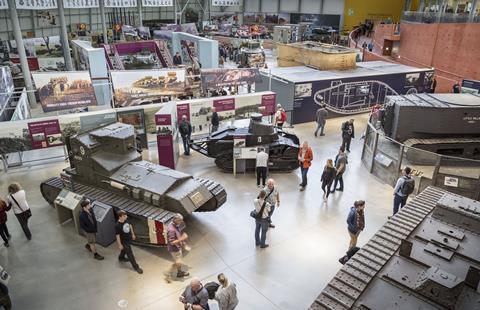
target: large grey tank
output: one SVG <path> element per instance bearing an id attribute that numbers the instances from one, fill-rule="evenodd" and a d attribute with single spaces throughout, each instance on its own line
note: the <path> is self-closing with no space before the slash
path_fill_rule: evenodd
<path id="1" fill-rule="evenodd" d="M 141 155 L 136 148 L 135 132 L 133 126 L 120 123 L 116 123 L 71 137 L 67 143 L 67 148 L 69 153 L 70 167 L 65 169 L 59 178 L 52 178 L 42 183 L 41 188 L 42 195 L 49 203 L 53 203 L 62 188 L 66 188 L 76 193 L 112 206 L 116 211 L 125 210 L 136 227 L 138 242 L 156 245 L 165 245 L 165 228 L 176 212 L 187 216 L 193 212 L 214 211 L 220 207 L 226 200 L 226 192 L 220 184 L 206 179 L 194 178 L 190 175 L 150 162 L 141 160 Z"/>
<path id="2" fill-rule="evenodd" d="M 313 310 L 322 309 L 382 309 L 403 310 L 420 309 L 424 310 L 435 309 L 480 309 L 479 281 L 480 277 L 480 202 L 456 195 L 435 187 L 429 187 L 413 199 L 384 225 L 338 272 L 309 308 Z"/>

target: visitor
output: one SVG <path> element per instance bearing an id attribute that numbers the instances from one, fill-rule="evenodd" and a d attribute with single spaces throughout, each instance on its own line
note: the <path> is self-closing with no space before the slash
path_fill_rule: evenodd
<path id="1" fill-rule="evenodd" d="M 167 249 L 172 257 L 174 262 L 171 267 L 167 273 L 166 280 L 169 284 L 173 276 L 180 279 L 189 276 L 188 272 L 182 270 L 182 268 L 186 267 L 183 262 L 183 254 L 182 250 L 185 245 L 186 247 L 186 240 L 188 239 L 188 235 L 183 231 L 185 229 L 185 225 L 182 214 L 178 213 L 174 215 L 173 219 L 167 228 Z"/>
<path id="2" fill-rule="evenodd" d="M 362 45 L 362 49 L 365 49 L 363 50 L 367 49 L 367 43 L 365 40 Z"/>
<path id="3" fill-rule="evenodd" d="M 370 41 L 368 44 L 368 50 L 369 52 L 373 52 L 374 44 L 373 46 L 373 41 Z"/>
<path id="4" fill-rule="evenodd" d="M 187 115 L 182 115 L 182 119 L 179 125 L 179 131 L 182 139 L 184 150 L 184 155 L 190 156 L 190 139 L 192 131 L 192 127 L 190 123 L 187 119 Z"/>
<path id="5" fill-rule="evenodd" d="M 173 58 L 173 63 L 176 67 L 177 66 L 182 64 L 182 59 L 179 53 L 180 52 L 176 52 L 176 53 Z"/>
<path id="6" fill-rule="evenodd" d="M 24 190 L 20 186 L 18 183 L 13 183 L 8 186 L 8 190 L 9 196 L 7 197 L 8 203 L 8 207 L 13 209 L 13 211 L 17 219 L 20 224 L 23 231 L 28 240 L 31 240 L 32 236 L 31 232 L 28 226 L 29 219 L 32 215 L 31 210 L 27 202 L 26 198 L 26 194 Z"/>
<path id="7" fill-rule="evenodd" d="M 179 298 L 179 301 L 184 304 L 184 310 L 209 310 L 208 299 L 208 292 L 203 286 L 199 279 L 195 278 L 194 277 Z"/>
<path id="8" fill-rule="evenodd" d="M 255 218 L 256 222 L 255 235 L 255 242 L 256 246 L 260 246 L 260 248 L 266 248 L 269 246 L 266 242 L 266 234 L 268 230 L 268 219 L 271 207 L 269 203 L 265 200 L 267 195 L 265 190 L 261 190 L 257 199 L 254 200 L 254 204 L 256 217 Z"/>
<path id="9" fill-rule="evenodd" d="M 219 310 L 231 310 L 235 309 L 239 302 L 237 294 L 236 284 L 232 282 L 222 273 L 217 276 L 220 286 L 215 294 L 215 298 L 214 299 L 218 302 Z"/>
<path id="10" fill-rule="evenodd" d="M 311 165 L 311 161 L 313 160 L 313 152 L 311 148 L 309 146 L 307 141 L 304 141 L 299 151 L 298 156 L 298 160 L 300 165 L 301 171 L 302 181 L 299 186 L 300 186 L 300 191 L 303 191 L 307 185 L 307 174 L 309 169 Z"/>
<path id="11" fill-rule="evenodd" d="M 350 152 L 350 147 L 351 139 L 354 138 L 354 119 L 350 119 L 350 120 L 343 123 L 341 127 L 342 135 L 342 148 L 346 150 L 348 152 Z"/>
<path id="12" fill-rule="evenodd" d="M 9 247 L 9 239 L 10 241 L 11 236 L 8 230 L 7 223 L 7 212 L 9 209 L 6 202 L 2 199 L 0 197 L 0 234 L 2 239 L 3 239 L 5 247 Z"/>
<path id="13" fill-rule="evenodd" d="M 343 147 L 341 147 L 335 159 L 335 164 L 336 174 L 333 189 L 330 193 L 334 193 L 337 189 L 339 191 L 343 191 L 344 189 L 343 174 L 344 174 L 346 170 L 346 166 L 348 163 L 348 159 L 344 151 Z M 336 188 L 338 183 L 340 183 L 340 188 Z"/>
<path id="14" fill-rule="evenodd" d="M 326 108 L 326 104 L 322 104 L 320 108 L 317 110 L 316 115 L 317 128 L 315 132 L 314 131 L 314 135 L 316 138 L 319 130 L 320 130 L 320 136 L 324 136 L 324 130 L 326 122 L 326 119 L 328 115 L 328 112 Z"/>
<path id="15" fill-rule="evenodd" d="M 211 123 L 211 132 L 213 133 L 217 131 L 218 131 L 219 125 L 219 117 L 217 112 L 215 108 L 215 107 L 212 108 Z"/>
<path id="16" fill-rule="evenodd" d="M 364 211 L 365 205 L 365 201 L 361 200 L 357 200 L 359 201 L 355 201 L 354 206 L 351 208 L 347 218 L 348 230 L 350 237 L 349 250 L 356 246 L 358 237 L 361 231 L 364 229 L 365 225 Z"/>
<path id="17" fill-rule="evenodd" d="M 437 82 L 436 78 L 434 78 L 430 88 L 430 93 L 435 93 L 436 85 L 437 87 Z"/>
<path id="18" fill-rule="evenodd" d="M 453 93 L 460 93 L 461 88 L 459 83 L 457 81 L 453 86 Z"/>
<path id="19" fill-rule="evenodd" d="M 278 190 L 275 187 L 275 183 L 274 179 L 271 178 L 267 180 L 267 186 L 263 189 L 265 190 L 267 195 L 266 196 L 265 200 L 270 204 L 270 210 L 268 218 L 269 227 L 271 228 L 275 228 L 275 226 L 272 222 L 271 218 L 274 212 L 275 208 L 278 208 L 280 204 L 280 198 Z"/>
<path id="20" fill-rule="evenodd" d="M 274 125 L 280 128 L 282 128 L 283 125 L 287 118 L 286 112 L 285 111 L 281 105 L 282 104 L 277 104 L 277 110 L 275 114 L 274 123 Z"/>
<path id="21" fill-rule="evenodd" d="M 0 282 L 0 308 L 1 308 L 5 310 L 11 310 L 12 308 L 12 304 L 11 299 L 9 293 L 8 287 L 4 284 Z"/>
<path id="22" fill-rule="evenodd" d="M 269 155 L 266 153 L 264 148 L 259 148 L 256 157 L 256 171 L 257 183 L 257 187 L 265 187 L 265 182 L 267 175 L 268 161 Z M 262 182 L 261 186 L 260 184 L 260 179 Z"/>
<path id="23" fill-rule="evenodd" d="M 84 199 L 80 204 L 82 209 L 79 215 L 79 219 L 80 225 L 84 232 L 88 243 L 84 246 L 87 250 L 93 253 L 93 257 L 98 260 L 103 260 L 104 258 L 103 256 L 97 253 L 96 246 L 97 221 L 91 205 L 90 200 Z"/>
<path id="24" fill-rule="evenodd" d="M 404 207 L 407 201 L 409 195 L 413 193 L 415 188 L 415 181 L 411 175 L 411 168 L 407 166 L 402 171 L 403 175 L 398 179 L 393 193 L 394 197 L 393 210 L 393 215 L 395 215 L 400 209 Z"/>
<path id="25" fill-rule="evenodd" d="M 115 227 L 117 244 L 120 251 L 119 257 L 118 258 L 120 262 L 130 262 L 133 268 L 137 273 L 142 274 L 143 270 L 139 266 L 137 263 L 131 247 L 131 242 L 137 238 L 134 232 L 133 227 L 127 220 L 127 213 L 121 209 L 118 213 L 118 221 Z"/>
<path id="26" fill-rule="evenodd" d="M 334 166 L 333 161 L 332 159 L 327 159 L 321 178 L 322 184 L 322 191 L 324 192 L 323 199 L 325 203 L 326 203 L 331 190 L 331 186 L 335 178 L 336 174 L 336 170 Z"/>

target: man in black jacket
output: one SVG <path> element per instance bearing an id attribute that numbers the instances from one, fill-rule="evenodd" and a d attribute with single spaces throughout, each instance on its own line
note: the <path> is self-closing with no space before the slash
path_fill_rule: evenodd
<path id="1" fill-rule="evenodd" d="M 179 125 L 179 131 L 183 142 L 184 150 L 184 154 L 188 156 L 189 154 L 190 156 L 190 148 L 189 146 L 192 129 L 190 122 L 187 120 L 187 116 L 183 115 L 181 121 Z"/>
<path id="2" fill-rule="evenodd" d="M 211 133 L 213 133 L 217 131 L 219 127 L 219 118 L 218 113 L 217 113 L 215 108 L 212 108 L 211 125 L 212 125 L 211 129 Z"/>
<path id="3" fill-rule="evenodd" d="M 343 123 L 341 127 L 342 133 L 342 144 L 341 148 L 347 150 L 345 151 L 350 152 L 350 147 L 351 139 L 354 138 L 354 121 L 355 120 L 351 119 L 350 120 Z"/>
<path id="4" fill-rule="evenodd" d="M 103 260 L 104 258 L 103 256 L 97 253 L 96 247 L 96 243 L 97 223 L 94 212 L 93 212 L 91 203 L 87 198 L 81 202 L 82 211 L 80 213 L 79 218 L 80 226 L 84 231 L 87 239 L 87 243 L 85 246 L 85 248 L 94 254 L 94 258 L 98 260 Z"/>

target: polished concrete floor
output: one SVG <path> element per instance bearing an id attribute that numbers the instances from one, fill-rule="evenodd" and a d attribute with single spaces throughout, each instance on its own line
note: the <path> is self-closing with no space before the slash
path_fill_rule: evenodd
<path id="1" fill-rule="evenodd" d="M 349 241 L 345 220 L 350 207 L 356 198 L 366 200 L 366 227 L 359 238 L 360 245 L 364 244 L 385 221 L 391 210 L 392 188 L 370 175 L 362 165 L 360 159 L 362 144 L 361 136 L 366 124 L 366 115 L 356 117 L 357 139 L 353 139 L 345 181 L 345 192 L 336 192 L 325 206 L 322 202 L 320 177 L 326 159 L 334 157 L 339 147 L 341 118 L 327 121 L 325 137 L 313 138 L 314 123 L 295 126 L 294 130 L 302 141 L 307 139 L 313 147 L 314 159 L 309 175 L 309 185 L 305 191 L 299 192 L 300 172 L 273 174 L 280 192 L 282 204 L 276 211 L 273 218 L 277 228 L 269 230 L 267 240 L 270 245 L 267 249 L 256 248 L 253 239 L 254 223 L 249 214 L 258 191 L 253 174 L 234 176 L 219 172 L 212 159 L 195 153 L 187 158 L 182 156 L 177 169 L 194 175 L 217 180 L 227 188 L 228 202 L 218 212 L 192 215 L 187 221 L 192 250 L 185 258 L 192 275 L 206 281 L 213 279 L 222 271 L 237 284 L 240 302 L 238 309 L 306 309 L 341 266 L 336 260 L 345 253 Z M 73 224 L 58 225 L 55 210 L 44 201 L 39 191 L 39 183 L 49 177 L 57 175 L 66 164 L 62 162 L 41 167 L 21 168 L 0 176 L 0 187 L 4 195 L 10 181 L 19 181 L 26 190 L 33 214 L 31 221 L 33 240 L 29 242 L 23 235 L 13 214 L 9 214 L 8 225 L 13 237 L 10 248 L 0 247 L 0 263 L 13 275 L 9 286 L 15 309 L 120 309 L 119 301 L 128 302 L 127 309 L 183 309 L 177 299 L 188 281 L 177 281 L 167 285 L 162 274 L 170 265 L 169 256 L 165 248 L 133 247 L 137 258 L 145 273 L 141 276 L 131 270 L 129 265 L 117 262 L 118 251 L 115 244 L 107 248 L 100 247 L 100 252 L 106 257 L 104 261 L 95 261 L 84 248 L 85 240 L 74 232 Z M 216 303 L 211 301 L 212 309 L 217 309 Z"/>

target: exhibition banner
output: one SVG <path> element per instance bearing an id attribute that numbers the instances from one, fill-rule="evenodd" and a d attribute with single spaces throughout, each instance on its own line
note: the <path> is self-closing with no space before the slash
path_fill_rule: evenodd
<path id="1" fill-rule="evenodd" d="M 44 112 L 49 112 L 54 111 L 65 110 L 93 105 L 97 104 L 91 80 L 88 71 L 80 71 L 76 72 L 55 72 L 31 73 L 36 86 Z"/>
<path id="2" fill-rule="evenodd" d="M 229 86 L 248 84 L 252 84 L 256 82 L 261 82 L 262 80 L 260 73 L 258 68 L 231 69 L 224 68 L 226 69 L 202 69 L 201 72 L 202 87 L 206 90 L 207 89 L 214 89 Z"/>
<path id="3" fill-rule="evenodd" d="M 54 146 L 58 146 L 63 144 L 61 134 L 59 122 L 56 118 L 53 120 L 41 121 L 28 123 L 28 128 L 30 136 L 31 143 L 32 149 L 45 148 Z"/>
<path id="4" fill-rule="evenodd" d="M 28 100 L 27 93 L 25 88 L 24 87 L 21 95 L 18 101 L 13 114 L 10 120 L 10 121 L 14 121 L 28 119 L 30 116 L 28 104 Z"/>
<path id="5" fill-rule="evenodd" d="M 238 6 L 242 5 L 242 1 L 240 0 L 211 0 L 212 6 Z"/>
<path id="6" fill-rule="evenodd" d="M 275 112 L 276 106 L 276 94 L 269 94 L 267 95 L 262 95 L 261 101 L 261 105 L 263 108 L 262 114 L 265 116 L 269 115 L 273 115 L 276 111 Z"/>
<path id="7" fill-rule="evenodd" d="M 0 0 L 0 9 L 7 9 L 9 8 L 8 3 L 8 1 L 6 0 Z"/>
<path id="8" fill-rule="evenodd" d="M 137 7 L 137 0 L 104 0 L 104 3 L 105 7 L 113 8 L 132 7 Z"/>
<path id="9" fill-rule="evenodd" d="M 215 100 L 213 101 L 213 105 L 218 113 L 222 113 L 220 112 L 235 110 L 235 98 L 225 98 L 227 99 Z"/>
<path id="10" fill-rule="evenodd" d="M 1 67 L 0 68 L 0 109 L 4 109 L 3 108 L 7 103 L 11 96 L 14 90 L 14 87 L 13 80 L 10 68 L 11 67 L 3 66 Z"/>
<path id="11" fill-rule="evenodd" d="M 142 6 L 145 7 L 162 7 L 173 6 L 173 0 L 142 0 Z"/>
<path id="12" fill-rule="evenodd" d="M 99 0 L 63 0 L 64 8 L 66 9 L 70 9 L 89 8 L 98 8 L 99 6 Z"/>
<path id="13" fill-rule="evenodd" d="M 17 9 L 35 10 L 39 10 L 56 9 L 57 7 L 57 0 L 15 0 Z"/>
<path id="14" fill-rule="evenodd" d="M 183 116 L 185 115 L 186 116 L 188 121 L 191 121 L 190 114 L 190 104 L 188 103 L 184 103 L 180 104 L 177 104 L 177 112 L 178 122 L 180 122 L 181 121 Z"/>
<path id="15" fill-rule="evenodd" d="M 112 84 L 114 89 L 115 101 L 115 107 L 133 106 L 150 103 L 154 100 L 159 100 L 163 96 L 167 96 L 183 94 L 185 87 L 185 69 L 166 69 L 162 70 L 139 70 L 117 71 L 111 71 Z"/>

